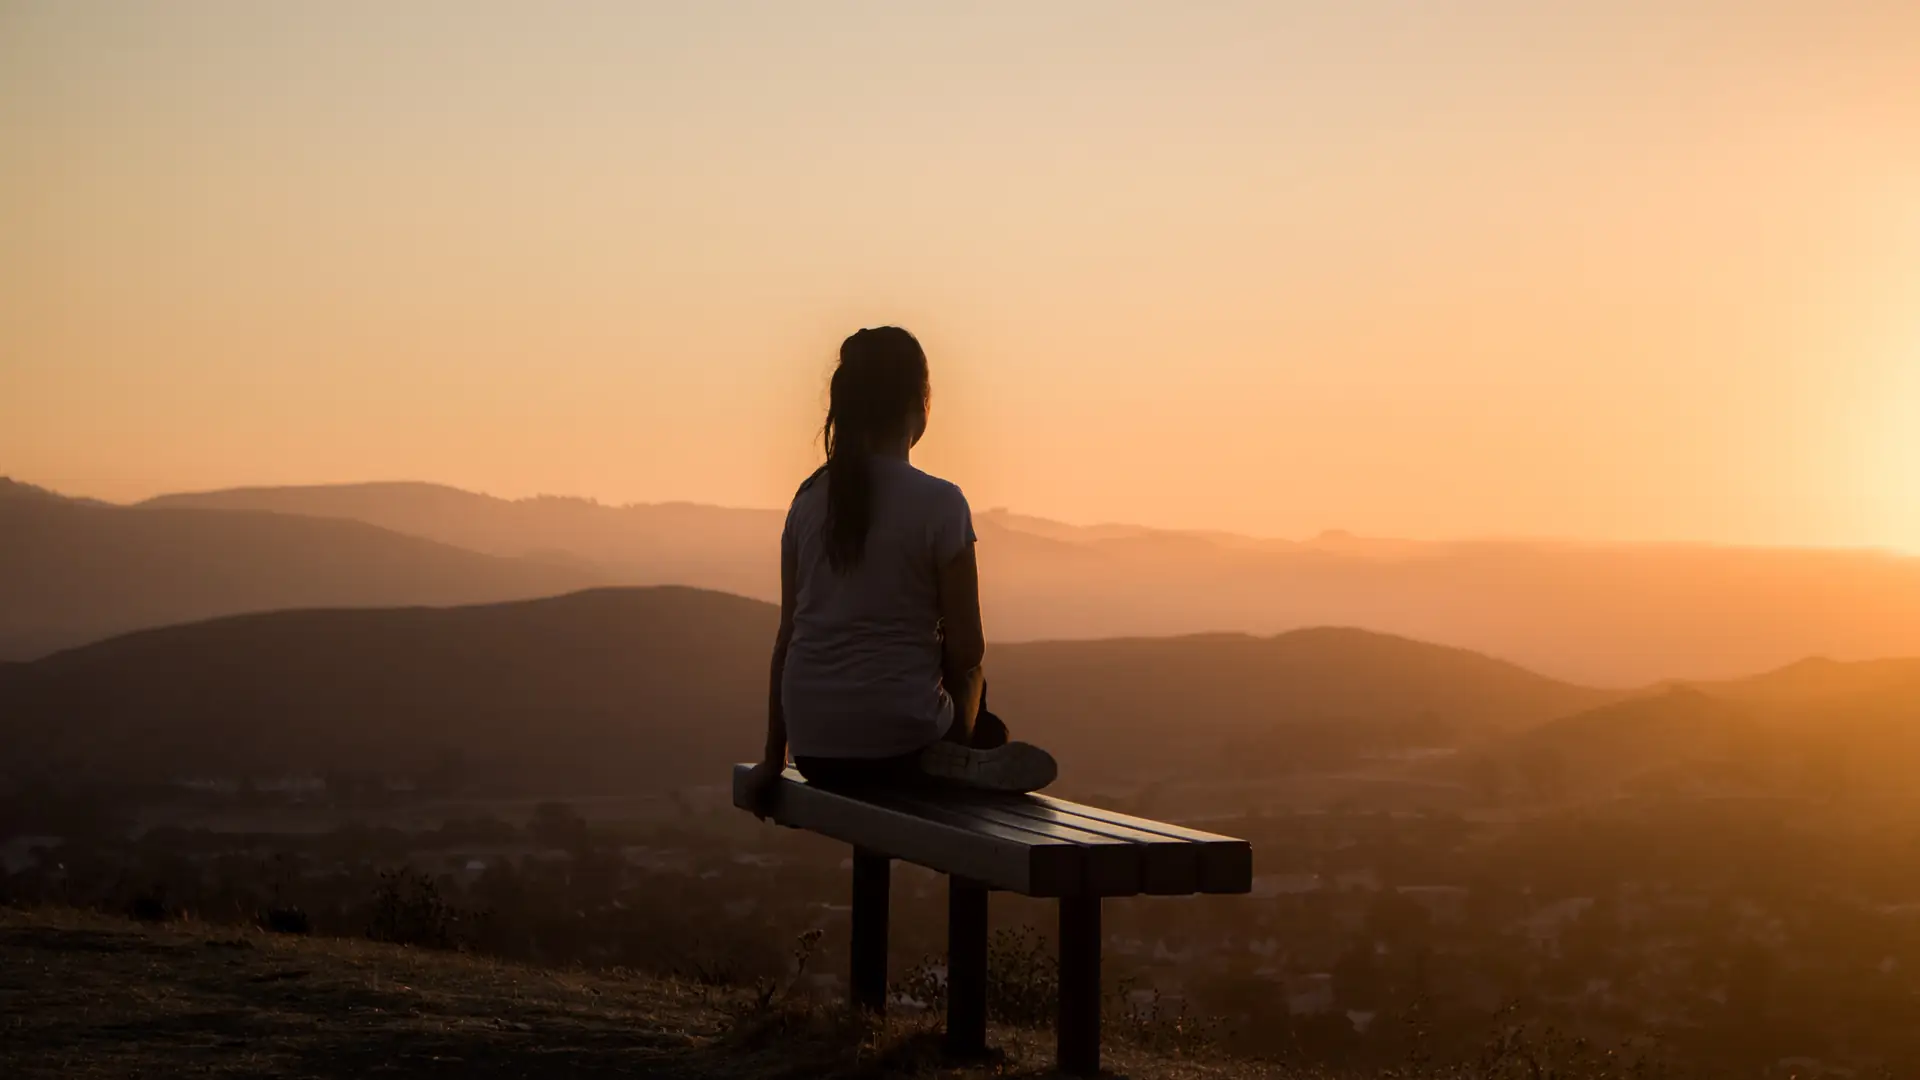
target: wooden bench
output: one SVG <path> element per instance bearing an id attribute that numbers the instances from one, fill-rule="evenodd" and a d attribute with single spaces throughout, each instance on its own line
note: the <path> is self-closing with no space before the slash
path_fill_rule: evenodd
<path id="1" fill-rule="evenodd" d="M 1250 892 L 1252 854 L 1248 842 L 1037 795 L 1007 795 L 970 791 L 839 793 L 812 786 L 789 768 L 772 801 L 769 817 L 780 824 L 822 834 L 853 845 L 850 990 L 855 1004 L 877 1011 L 885 1009 L 890 870 L 892 860 L 901 859 L 949 875 L 947 1046 L 958 1057 L 985 1053 L 988 891 L 999 890 L 1059 900 L 1059 1006 L 1056 1049 L 1061 1072 L 1091 1076 L 1099 1070 L 1101 901 L 1109 896 Z M 737 765 L 734 772 L 734 805 L 749 810 L 744 783 L 751 766 Z"/>

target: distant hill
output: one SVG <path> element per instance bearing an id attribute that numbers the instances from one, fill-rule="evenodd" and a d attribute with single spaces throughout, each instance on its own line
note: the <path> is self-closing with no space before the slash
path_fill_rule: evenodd
<path id="1" fill-rule="evenodd" d="M 549 599 L 472 607 L 276 612 L 141 632 L 48 657 L 0 678 L 0 734 L 20 761 L 146 776 L 314 773 L 349 770 L 462 777 L 498 785 L 574 791 L 617 791 L 722 781 L 725 764 L 757 753 L 764 722 L 767 660 L 778 614 L 770 605 L 721 593 L 667 587 L 595 590 Z M 1059 752 L 1069 781 L 1125 774 L 1166 778 L 1194 768 L 1254 775 L 1384 746 L 1488 736 L 1612 699 L 1611 694 L 1561 684 L 1475 654 L 1354 631 L 1328 630 L 1257 639 L 1237 636 L 998 646 L 989 659 L 990 701 L 1022 734 Z"/>
<path id="2" fill-rule="evenodd" d="M 1723 796 L 1786 795 L 1819 797 L 1905 795 L 1920 764 L 1920 659 L 1851 663 L 1811 660 L 1747 679 L 1695 685 L 1674 684 L 1662 693 L 1638 696 L 1563 718 L 1478 747 L 1438 768 L 1502 799 L 1562 801 L 1631 792 Z"/>
<path id="3" fill-rule="evenodd" d="M 1740 680 L 1695 684 L 1705 692 L 1777 713 L 1847 710 L 1873 702 L 1893 703 L 1906 702 L 1916 707 L 1915 722 L 1920 725 L 1920 659 L 1911 658 L 1845 663 L 1823 658 L 1811 658 L 1770 672 Z"/>
<path id="4" fill-rule="evenodd" d="M 1175 767 L 1225 778 L 1261 777 L 1342 763 L 1356 754 L 1470 743 L 1532 726 L 1618 698 L 1618 693 L 1566 684 L 1473 652 L 1354 629 L 1312 628 L 1268 637 L 1220 634 L 1167 638 L 1028 643 L 991 649 L 989 704 L 1011 703 L 1011 714 L 1043 718 L 1078 758 L 1098 763 L 1103 772 L 1156 777 Z"/>
<path id="5" fill-rule="evenodd" d="M 1073 526 L 998 510 L 976 513 L 988 629 L 996 640 L 1048 640 L 1234 632 L 1269 634 L 1311 626 L 1353 626 L 1472 649 L 1576 682 L 1627 687 L 1673 678 L 1726 680 L 1819 654 L 1850 661 L 1920 653 L 1920 559 L 1873 551 L 1728 548 L 1699 545 L 1492 541 L 1428 543 L 1356 537 L 1336 530 L 1299 542 L 1116 525 Z M 332 487 L 261 488 L 163 497 L 150 507 L 247 509 L 346 518 L 499 556 L 567 557 L 613 584 L 691 584 L 769 600 L 776 598 L 779 512 L 677 504 L 613 507 L 578 499 L 502 500 L 430 484 L 363 484 Z"/>
<path id="6" fill-rule="evenodd" d="M 778 599 L 778 540 L 784 514 L 766 510 L 742 510 L 682 503 L 608 506 L 586 499 L 553 497 L 507 500 L 428 483 L 367 483 L 323 486 L 247 488 L 164 496 L 142 503 L 142 507 L 247 510 L 357 520 L 386 529 L 497 556 L 563 558 L 594 570 L 609 584 L 681 584 L 767 599 Z"/>
<path id="7" fill-rule="evenodd" d="M 306 518 L 247 511 L 122 508 L 65 499 L 23 484 L 0 487 L 0 659 L 22 659 L 131 630 L 238 612 L 295 607 L 466 603 L 552 594 L 596 584 L 598 576 L 578 568 L 483 555 L 353 521 Z"/>
<path id="8" fill-rule="evenodd" d="M 97 506 L 106 506 L 111 504 L 89 499 L 71 498 L 42 487 L 13 480 L 8 477 L 0 476 L 0 504 L 12 500 L 70 503 Z"/>

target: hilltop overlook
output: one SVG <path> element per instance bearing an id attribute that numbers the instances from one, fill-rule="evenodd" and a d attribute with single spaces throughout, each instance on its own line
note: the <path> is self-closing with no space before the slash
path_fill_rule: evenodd
<path id="1" fill-rule="evenodd" d="M 1052 1076 L 1049 1034 L 995 1024 L 990 1061 L 970 1067 L 942 1059 L 936 1017 L 910 1010 L 879 1023 L 853 1017 L 826 1000 L 794 995 L 791 986 L 754 989 L 715 987 L 684 978 L 554 969 L 360 940 L 301 937 L 194 922 L 147 924 L 75 911 L 0 911 L 0 1001 L 9 1020 L 0 1044 L 0 1065 L 15 1080 L 142 1075 L 188 1075 L 261 1078 L 436 1077 L 516 1078 L 645 1076 L 665 1080 L 795 1080 L 837 1077 L 927 1076 L 957 1080 Z M 1177 1054 L 1123 1038 L 1108 1048 L 1108 1074 L 1138 1080 L 1345 1080 L 1362 1076 L 1226 1058 L 1210 1050 Z M 1517 1039 L 1476 1078 L 1517 1080 L 1549 1050 Z M 1566 1080 L 1601 1080 L 1614 1074 L 1597 1065 L 1555 1073 Z M 1455 1070 L 1419 1069 L 1402 1080 L 1465 1080 Z"/>

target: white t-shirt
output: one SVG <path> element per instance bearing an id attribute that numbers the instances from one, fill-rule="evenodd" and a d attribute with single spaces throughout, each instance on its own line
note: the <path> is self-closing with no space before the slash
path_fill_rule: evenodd
<path id="1" fill-rule="evenodd" d="M 862 561 L 842 575 L 828 563 L 824 535 L 829 477 L 821 469 L 796 493 L 782 536 L 783 553 L 792 555 L 796 573 L 794 623 L 781 686 L 790 751 L 797 757 L 880 758 L 908 753 L 939 740 L 952 722 L 953 706 L 943 687 L 937 572 L 975 540 L 969 506 L 958 486 L 922 472 L 900 459 L 875 456 L 868 460 L 872 478 L 871 516 Z"/>

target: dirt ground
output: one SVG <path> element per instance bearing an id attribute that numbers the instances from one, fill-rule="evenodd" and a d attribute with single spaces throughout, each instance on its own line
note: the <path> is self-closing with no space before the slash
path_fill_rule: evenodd
<path id="1" fill-rule="evenodd" d="M 292 937 L 190 922 L 149 925 L 73 911 L 0 911 L 0 1075 L 10 1079 L 122 1077 L 640 1077 L 763 1080 L 809 1077 L 945 1076 L 957 1079 L 1050 1075 L 1051 1045 L 1046 1032 L 994 1031 L 997 1058 L 963 1067 L 941 1058 L 936 1020 L 907 1017 L 876 1026 L 827 1003 L 757 1005 L 744 994 L 648 977 L 548 970 L 447 953 L 339 939 Z M 1266 1076 L 1249 1067 L 1213 1067 L 1134 1056 L 1116 1046 L 1108 1062 L 1119 1074 L 1163 1080 Z"/>

